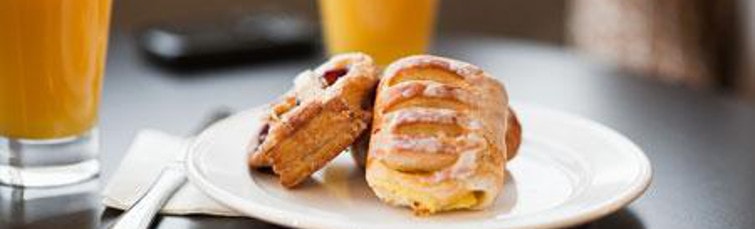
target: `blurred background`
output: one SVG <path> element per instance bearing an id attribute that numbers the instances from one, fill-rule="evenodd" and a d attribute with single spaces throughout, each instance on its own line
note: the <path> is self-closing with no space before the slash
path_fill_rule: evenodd
<path id="1" fill-rule="evenodd" d="M 513 88 L 520 101 L 534 101 L 589 117 L 621 131 L 645 148 L 654 164 L 654 183 L 648 194 L 631 207 L 596 223 L 594 228 L 668 228 L 705 228 L 714 225 L 752 225 L 751 205 L 746 204 L 752 196 L 753 141 L 755 97 L 755 0 L 441 0 L 435 39 L 444 41 L 442 49 L 456 45 L 455 36 L 465 37 L 464 42 L 488 43 L 471 48 L 500 47 L 486 52 L 515 50 L 499 59 L 477 56 L 500 72 L 512 67 L 535 76 L 508 77 L 523 86 Z M 290 85 L 289 79 L 305 67 L 317 66 L 320 60 L 309 59 L 288 65 L 252 66 L 256 71 L 208 71 L 190 80 L 180 78 L 192 74 L 166 74 L 132 62 L 133 50 L 152 48 L 161 55 L 177 54 L 161 39 L 154 43 L 139 42 L 146 34 L 161 38 L 160 33 L 148 33 L 152 29 L 172 26 L 205 29 L 198 37 L 199 49 L 225 49 L 233 46 L 207 47 L 227 40 L 218 36 L 230 22 L 256 15 L 274 14 L 294 16 L 314 27 L 311 34 L 287 23 L 276 24 L 264 18 L 249 34 L 268 33 L 266 25 L 304 33 L 281 33 L 277 35 L 307 39 L 304 45 L 320 45 L 318 0 L 113 0 L 111 48 L 109 55 L 108 76 L 105 85 L 101 115 L 103 172 L 100 179 L 58 191 L 53 189 L 27 190 L 0 186 L 0 227 L 17 224 L 33 228 L 91 228 L 112 223 L 119 211 L 102 212 L 100 182 L 109 180 L 139 129 L 149 127 L 173 133 L 187 133 L 212 110 L 241 109 L 270 101 Z M 163 217 L 159 228 L 189 228 L 193 227 L 234 228 L 232 220 L 212 217 Z M 563 61 L 575 59 L 573 53 L 596 62 L 619 67 L 634 74 L 615 74 L 613 68 L 597 69 L 582 63 Z M 505 41 L 549 47 L 539 54 L 518 56 L 536 48 L 516 49 L 517 45 L 507 46 Z M 181 64 L 179 68 L 220 60 L 212 56 Z M 323 51 L 307 49 L 306 56 L 322 55 Z M 731 186 L 733 191 L 722 195 L 721 188 Z M 463 47 L 452 53 L 466 53 L 470 47 Z M 716 160 L 710 160 L 710 151 L 718 154 Z M 602 76 L 626 78 L 600 80 Z M 217 75 L 224 75 L 223 80 L 209 79 Z M 642 80 L 624 80 L 630 77 L 649 78 Z M 568 51 L 567 55 L 557 55 L 561 49 Z M 537 71 L 540 66 L 548 66 L 547 71 Z M 291 46 L 297 51 L 302 49 L 293 42 Z M 750 106 L 738 106 L 741 100 Z M 263 222 L 246 220 L 253 225 Z M 252 72 L 260 77 L 246 77 Z"/>
<path id="2" fill-rule="evenodd" d="M 472 34 L 528 41 L 547 45 L 565 47 L 607 64 L 617 65 L 630 71 L 638 72 L 661 82 L 732 95 L 755 103 L 755 71 L 752 67 L 755 63 L 755 13 L 755 2 L 747 0 L 663 0 L 573 0 L 563 1 L 541 0 L 481 0 L 469 1 L 447 0 L 442 2 L 438 17 L 437 38 L 457 34 Z M 139 31 L 154 25 L 175 24 L 210 23 L 230 18 L 259 13 L 282 12 L 302 17 L 316 25 L 319 18 L 316 0 L 216 0 L 211 2 L 200 0 L 137 0 L 121 1 L 115 0 L 113 23 L 116 33 Z"/>

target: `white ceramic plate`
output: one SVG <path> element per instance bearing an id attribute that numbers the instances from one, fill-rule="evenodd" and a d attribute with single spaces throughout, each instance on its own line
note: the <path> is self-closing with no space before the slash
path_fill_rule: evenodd
<path id="1" fill-rule="evenodd" d="M 187 161 L 190 180 L 217 201 L 249 216 L 281 225 L 311 228 L 407 228 L 418 229 L 443 227 L 449 228 L 546 228 L 571 226 L 590 221 L 620 209 L 642 194 L 651 181 L 651 165 L 641 149 L 619 133 L 593 121 L 546 108 L 514 104 L 523 125 L 524 141 L 518 156 L 507 165 L 507 176 L 504 192 L 488 210 L 448 212 L 427 217 L 416 217 L 407 209 L 394 207 L 381 203 L 364 182 L 364 173 L 356 167 L 347 153 L 342 154 L 298 188 L 290 190 L 281 187 L 273 175 L 249 170 L 246 164 L 246 146 L 249 140 L 260 127 L 259 112 L 252 110 L 240 113 L 214 125 L 198 136 Z"/>

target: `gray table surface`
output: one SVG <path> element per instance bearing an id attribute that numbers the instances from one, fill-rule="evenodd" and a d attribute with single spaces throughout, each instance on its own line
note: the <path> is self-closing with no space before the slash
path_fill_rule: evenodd
<path id="1" fill-rule="evenodd" d="M 581 226 L 587 228 L 753 228 L 755 219 L 755 107 L 720 94 L 665 85 L 625 73 L 562 49 L 517 41 L 472 37 L 441 38 L 435 46 L 436 53 L 462 59 L 479 65 L 505 82 L 511 97 L 516 101 L 543 105 L 578 114 L 605 124 L 628 136 L 645 150 L 654 168 L 654 180 L 646 193 L 628 207 L 594 222 Z M 101 112 L 102 155 L 103 171 L 99 178 L 82 184 L 55 189 L 19 189 L 0 186 L 0 228 L 101 228 L 110 225 L 120 212 L 104 208 L 100 203 L 99 191 L 112 174 L 137 131 L 144 128 L 154 128 L 178 135 L 188 134 L 213 110 L 223 106 L 239 110 L 267 102 L 286 90 L 298 71 L 318 65 L 319 58 L 191 73 L 175 73 L 151 66 L 140 57 L 130 37 L 117 33 L 111 41 Z M 277 227 L 254 219 L 233 218 L 164 216 L 157 219 L 156 228 L 273 228 Z"/>

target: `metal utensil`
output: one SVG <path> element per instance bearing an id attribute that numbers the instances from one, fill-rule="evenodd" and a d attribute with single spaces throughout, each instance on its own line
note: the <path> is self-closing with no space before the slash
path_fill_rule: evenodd
<path id="1" fill-rule="evenodd" d="M 116 229 L 138 229 L 147 228 L 151 223 L 154 217 L 163 206 L 187 180 L 184 165 L 186 153 L 190 144 L 193 140 L 193 137 L 189 137 L 182 143 L 181 152 L 176 159 L 165 166 L 158 177 L 150 186 L 147 192 L 135 202 L 133 206 L 125 211 L 125 212 L 111 228 Z M 200 132 L 213 123 L 232 114 L 231 110 L 223 108 L 212 112 L 208 119 L 204 121 L 200 128 L 195 131 L 195 133 Z"/>

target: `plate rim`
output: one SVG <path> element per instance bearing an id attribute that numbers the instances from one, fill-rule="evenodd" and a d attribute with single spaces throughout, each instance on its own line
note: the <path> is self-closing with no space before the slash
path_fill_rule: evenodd
<path id="1" fill-rule="evenodd" d="M 551 116 L 560 116 L 598 132 L 607 139 L 619 142 L 623 145 L 627 146 L 629 151 L 637 158 L 638 174 L 628 187 L 614 197 L 564 218 L 550 220 L 532 225 L 521 225 L 521 227 L 532 228 L 550 228 L 574 226 L 600 218 L 616 211 L 638 199 L 649 187 L 653 178 L 653 169 L 648 157 L 640 147 L 626 136 L 610 127 L 577 114 L 533 104 L 512 102 L 511 107 L 525 108 L 528 112 L 536 111 Z M 259 106 L 238 113 L 215 123 L 199 134 L 191 144 L 185 162 L 188 179 L 210 198 L 221 204 L 250 217 L 275 224 L 293 227 L 322 228 L 351 228 L 358 226 L 348 221 L 342 222 L 305 216 L 298 217 L 302 214 L 293 213 L 295 217 L 291 217 L 292 213 L 273 206 L 241 204 L 247 199 L 237 196 L 230 192 L 213 184 L 207 177 L 203 176 L 196 161 L 200 159 L 199 154 L 203 152 L 196 149 L 208 136 L 222 129 L 218 126 L 262 109 L 265 106 Z M 481 221 L 475 225 L 496 226 L 487 224 Z"/>

